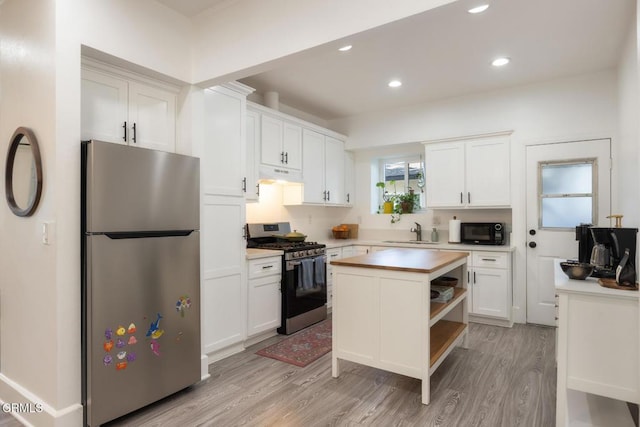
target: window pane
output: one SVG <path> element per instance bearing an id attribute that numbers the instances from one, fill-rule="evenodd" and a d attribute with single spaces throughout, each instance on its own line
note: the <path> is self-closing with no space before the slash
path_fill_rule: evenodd
<path id="1" fill-rule="evenodd" d="M 403 181 L 405 176 L 405 167 L 406 163 L 403 161 L 398 162 L 386 163 L 384 167 L 385 181 L 387 182 L 392 180 L 399 181 Z"/>
<path id="2" fill-rule="evenodd" d="M 542 194 L 579 194 L 592 193 L 592 189 L 593 175 L 592 177 L 593 164 L 576 163 L 578 164 L 543 164 L 541 172 L 542 184 Z"/>
<path id="3" fill-rule="evenodd" d="M 592 197 L 561 197 L 557 198 L 542 198 L 542 228 L 572 228 L 582 223 L 593 223 L 592 218 Z"/>

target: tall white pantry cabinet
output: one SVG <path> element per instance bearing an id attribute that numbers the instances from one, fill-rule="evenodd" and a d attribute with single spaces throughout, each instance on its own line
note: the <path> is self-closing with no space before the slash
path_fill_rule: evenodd
<path id="1" fill-rule="evenodd" d="M 205 90 L 204 97 L 205 123 L 201 167 L 202 214 L 201 218 L 202 272 L 202 340 L 203 350 L 209 357 L 209 362 L 215 361 L 235 352 L 242 350 L 247 328 L 247 315 L 246 242 L 244 238 L 244 230 L 246 211 L 245 205 L 246 175 L 246 96 L 252 92 L 251 88 L 235 82 Z"/>

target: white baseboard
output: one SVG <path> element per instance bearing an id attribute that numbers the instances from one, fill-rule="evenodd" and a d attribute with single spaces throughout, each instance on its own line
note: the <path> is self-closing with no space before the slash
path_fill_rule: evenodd
<path id="1" fill-rule="evenodd" d="M 237 343 L 228 347 L 212 352 L 207 354 L 208 360 L 208 364 L 210 365 L 215 362 L 223 359 L 232 355 L 243 351 L 245 346 L 241 343 Z"/>
<path id="2" fill-rule="evenodd" d="M 475 315 L 469 314 L 469 322 L 485 324 L 489 325 L 505 327 L 510 328 L 513 326 L 513 321 L 505 319 L 499 319 L 488 317 L 479 316 Z"/>
<path id="3" fill-rule="evenodd" d="M 52 407 L 36 395 L 4 375 L 0 373 L 0 401 L 5 405 L 17 404 L 22 406 L 17 407 L 15 412 L 11 410 L 5 411 L 27 426 L 50 427 L 67 427 L 82 426 L 83 422 L 83 406 L 79 403 L 75 403 L 61 409 L 56 409 Z"/>

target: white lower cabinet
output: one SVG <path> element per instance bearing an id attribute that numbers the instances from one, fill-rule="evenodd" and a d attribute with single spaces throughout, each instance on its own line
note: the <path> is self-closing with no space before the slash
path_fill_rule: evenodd
<path id="1" fill-rule="evenodd" d="M 281 255 L 272 257 L 250 260 L 248 262 L 248 318 L 247 337 L 249 338 L 267 331 L 274 330 L 281 326 Z"/>
<path id="2" fill-rule="evenodd" d="M 512 326 L 511 311 L 512 304 L 511 261 L 511 254 L 504 252 L 493 252 L 473 251 L 471 255 L 471 265 L 468 269 L 469 274 L 470 304 L 470 312 L 473 321 L 508 326 Z"/>

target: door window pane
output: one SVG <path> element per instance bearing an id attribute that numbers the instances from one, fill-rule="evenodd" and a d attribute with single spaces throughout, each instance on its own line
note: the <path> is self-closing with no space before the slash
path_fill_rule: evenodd
<path id="1" fill-rule="evenodd" d="M 542 228 L 572 228 L 582 223 L 587 224 L 592 223 L 592 212 L 593 206 L 592 201 L 592 197 L 563 197 L 559 198 L 546 198 L 542 199 Z"/>
<path id="2" fill-rule="evenodd" d="M 539 179 L 540 187 L 538 196 L 540 213 L 539 224 L 541 228 L 572 228 L 583 223 L 596 223 L 594 208 L 595 196 L 595 159 L 561 162 L 539 163 Z"/>
<path id="3" fill-rule="evenodd" d="M 551 194 L 583 194 L 592 192 L 593 172 L 593 163 L 580 163 L 576 164 L 550 164 L 542 165 L 541 177 L 542 183 L 542 193 L 546 195 Z"/>

